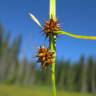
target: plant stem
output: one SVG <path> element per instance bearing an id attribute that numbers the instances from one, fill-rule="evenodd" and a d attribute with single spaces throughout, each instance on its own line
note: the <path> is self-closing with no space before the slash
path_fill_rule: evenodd
<path id="1" fill-rule="evenodd" d="M 53 62 L 55 63 L 52 64 L 51 71 L 52 84 L 52 92 L 53 96 L 56 96 L 56 92 L 55 79 L 55 67 L 56 55 L 56 45 L 55 47 L 56 43 L 55 36 L 53 37 L 51 33 L 49 41 L 50 47 L 51 50 L 54 51 L 54 58 Z"/>
<path id="2" fill-rule="evenodd" d="M 50 19 L 52 15 L 53 19 L 56 19 L 56 0 L 50 0 L 49 11 L 49 17 Z"/>
<path id="3" fill-rule="evenodd" d="M 56 43 L 56 36 L 55 36 L 52 34 L 50 34 L 49 41 L 49 45 L 51 50 L 54 51 L 54 61 L 53 62 L 55 63 L 52 64 L 51 71 L 52 85 L 52 92 L 53 96 L 56 96 L 56 92 L 55 79 L 55 68 L 56 54 L 56 45 L 55 47 Z M 50 0 L 50 6 L 49 4 L 50 7 L 49 12 L 49 16 L 50 20 L 52 17 L 55 21 L 56 19 L 56 0 Z"/>

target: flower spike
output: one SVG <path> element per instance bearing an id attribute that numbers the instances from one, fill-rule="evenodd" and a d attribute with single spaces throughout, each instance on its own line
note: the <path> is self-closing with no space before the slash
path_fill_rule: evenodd
<path id="1" fill-rule="evenodd" d="M 38 58 L 37 62 L 41 63 L 42 69 L 43 69 L 47 70 L 48 66 L 52 64 L 53 63 L 54 53 L 54 52 L 47 48 L 43 45 L 44 46 L 40 46 L 40 48 L 38 50 L 36 57 Z"/>
<path id="2" fill-rule="evenodd" d="M 53 19 L 53 15 L 51 18 L 52 19 L 50 19 L 47 21 L 45 21 L 45 25 L 43 26 L 43 30 L 46 36 L 46 38 L 50 36 L 50 34 L 54 35 L 58 35 L 56 33 L 56 31 L 60 31 L 61 29 L 58 23 L 58 21 Z"/>

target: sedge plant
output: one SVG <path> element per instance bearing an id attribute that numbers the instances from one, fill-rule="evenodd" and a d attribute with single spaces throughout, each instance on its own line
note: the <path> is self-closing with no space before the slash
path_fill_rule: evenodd
<path id="1" fill-rule="evenodd" d="M 49 41 L 49 48 L 46 48 L 44 45 L 39 48 L 38 51 L 37 58 L 38 56 L 38 62 L 40 62 L 42 66 L 43 69 L 47 70 L 47 68 L 50 64 L 51 66 L 51 70 L 52 86 L 52 96 L 56 96 L 56 92 L 55 77 L 55 72 L 56 56 L 56 41 L 57 35 L 64 35 L 69 36 L 73 38 L 81 39 L 92 40 L 96 40 L 96 36 L 85 36 L 81 35 L 73 34 L 69 32 L 66 32 L 62 30 L 61 29 L 58 23 L 58 21 L 56 17 L 56 0 L 49 0 L 50 4 L 49 2 L 49 21 L 46 21 L 44 26 L 42 26 L 40 22 L 38 20 L 33 14 L 29 13 L 30 17 L 36 22 L 34 23 L 38 23 L 36 24 L 41 27 L 42 30 L 45 34 L 47 39 L 48 37 Z"/>

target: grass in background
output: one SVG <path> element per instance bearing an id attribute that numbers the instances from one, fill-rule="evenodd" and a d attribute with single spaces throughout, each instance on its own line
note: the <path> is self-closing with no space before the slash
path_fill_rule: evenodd
<path id="1" fill-rule="evenodd" d="M 52 95 L 51 90 L 49 87 L 41 86 L 26 87 L 17 85 L 0 85 L 0 96 L 51 96 Z M 96 96 L 94 94 L 84 93 L 85 94 L 81 93 L 83 94 L 79 93 L 71 92 L 66 92 L 62 90 L 58 90 L 57 92 L 57 96 Z"/>

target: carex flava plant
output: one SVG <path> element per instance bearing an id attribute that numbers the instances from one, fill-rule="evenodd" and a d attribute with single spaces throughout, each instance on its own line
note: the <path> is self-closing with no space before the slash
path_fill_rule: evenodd
<path id="1" fill-rule="evenodd" d="M 69 36 L 73 38 L 91 40 L 96 40 L 96 36 L 87 36 L 72 34 L 73 33 L 63 31 L 60 27 L 60 23 L 59 25 L 58 20 L 56 17 L 56 0 L 49 0 L 50 4 L 49 2 L 49 20 L 45 21 L 45 24 L 44 25 L 40 24 L 40 22 L 38 20 L 33 14 L 29 13 L 30 17 L 35 21 L 35 24 L 36 22 L 38 26 L 40 26 L 46 37 L 47 39 L 48 37 L 49 43 L 49 47 L 47 48 L 43 45 L 38 49 L 36 57 L 38 58 L 38 62 L 40 62 L 42 67 L 42 69 L 47 70 L 48 66 L 51 65 L 51 70 L 52 86 L 52 96 L 56 96 L 56 92 L 55 79 L 55 69 L 56 53 L 56 41 L 57 35 L 65 35 Z"/>

